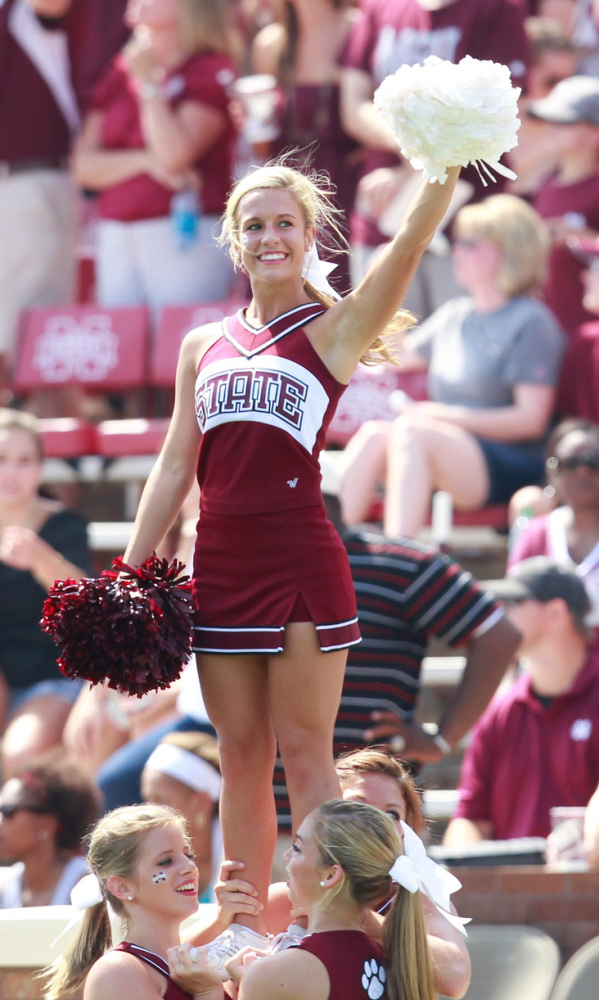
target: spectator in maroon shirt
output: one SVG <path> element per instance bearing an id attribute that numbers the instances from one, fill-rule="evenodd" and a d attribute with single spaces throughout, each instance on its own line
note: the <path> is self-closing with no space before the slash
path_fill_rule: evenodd
<path id="1" fill-rule="evenodd" d="M 487 839 L 509 839 L 529 836 L 546 837 L 550 832 L 550 810 L 554 807 L 590 805 L 585 822 L 585 839 L 591 858 L 597 859 L 599 841 L 599 658 L 595 647 L 590 647 L 586 619 L 591 605 L 583 582 L 576 573 L 541 555 L 518 563 L 503 580 L 489 581 L 486 585 L 512 605 L 510 616 L 523 637 L 518 653 L 526 660 L 527 669 L 508 690 L 497 694 L 475 729 L 463 761 L 459 785 L 460 796 L 456 812 L 446 832 L 445 843 L 452 847 Z"/>
<path id="2" fill-rule="evenodd" d="M 533 200 L 534 207 L 549 224 L 553 238 L 543 296 L 565 330 L 572 334 L 581 324 L 596 318 L 584 306 L 581 294 L 581 275 L 584 265 L 570 250 L 568 241 L 573 235 L 590 237 L 599 233 L 599 78 L 578 75 L 561 80 L 545 98 L 530 102 L 526 113 L 544 122 L 551 133 L 556 166 L 555 173 L 541 185 Z"/>
<path id="3" fill-rule="evenodd" d="M 74 177 L 82 187 L 99 192 L 99 216 L 97 258 L 97 298 L 105 306 L 147 304 L 156 312 L 167 303 L 184 303 L 226 297 L 232 284 L 232 264 L 215 243 L 215 232 L 232 179 L 235 134 L 228 109 L 231 86 L 235 78 L 228 7 L 213 0 L 130 0 L 126 11 L 129 24 L 134 28 L 133 37 L 97 86 L 73 156 Z"/>

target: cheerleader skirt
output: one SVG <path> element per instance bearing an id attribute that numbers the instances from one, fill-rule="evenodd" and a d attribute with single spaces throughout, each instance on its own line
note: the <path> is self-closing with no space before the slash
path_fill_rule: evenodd
<path id="1" fill-rule="evenodd" d="M 313 621 L 321 650 L 327 652 L 351 646 L 360 641 L 354 588 L 345 546 L 320 505 L 306 508 L 247 515 L 225 515 L 202 512 L 198 524 L 192 584 L 196 607 L 193 650 L 202 653 L 283 653 L 285 625 L 292 621 Z"/>

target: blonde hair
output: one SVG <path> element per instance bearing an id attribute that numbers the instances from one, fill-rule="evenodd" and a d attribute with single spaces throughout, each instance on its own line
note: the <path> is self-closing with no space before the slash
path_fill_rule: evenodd
<path id="1" fill-rule="evenodd" d="M 539 287 L 545 276 L 546 261 L 550 243 L 550 236 L 548 228 L 539 215 L 527 202 L 515 195 L 498 193 L 479 203 L 466 206 L 457 213 L 455 224 L 455 235 L 458 239 L 472 237 L 493 241 L 499 248 L 502 255 L 499 278 L 499 284 L 503 293 L 510 297 L 532 293 Z"/>
<path id="2" fill-rule="evenodd" d="M 277 189 L 288 190 L 300 208 L 306 229 L 314 228 L 316 232 L 315 243 L 335 253 L 347 252 L 347 242 L 341 231 L 337 219 L 342 213 L 332 202 L 334 190 L 327 174 L 313 171 L 306 173 L 288 165 L 284 157 L 258 167 L 254 167 L 234 185 L 230 193 L 222 219 L 222 227 L 219 243 L 227 248 L 236 270 L 241 267 L 242 247 L 239 236 L 238 219 L 239 206 L 243 197 L 255 191 Z M 361 359 L 362 363 L 372 365 L 386 361 L 397 362 L 386 340 L 391 336 L 413 325 L 414 319 L 407 311 L 399 311 L 394 320 L 374 342 Z M 318 290 L 309 281 L 304 281 L 304 290 L 311 300 L 320 303 L 329 309 L 336 301 L 330 296 Z M 333 235 L 327 242 L 325 237 L 327 231 Z"/>
<path id="3" fill-rule="evenodd" d="M 385 776 L 395 781 L 406 805 L 405 821 L 416 833 L 420 833 L 424 825 L 421 796 L 408 769 L 388 752 L 374 747 L 368 747 L 346 753 L 339 757 L 335 764 L 337 774 L 342 788 L 351 783 L 356 776 L 372 774 Z"/>
<path id="4" fill-rule="evenodd" d="M 180 10 L 179 12 L 182 42 L 190 55 L 202 51 L 214 51 L 224 53 L 234 58 L 238 55 L 239 43 L 233 28 L 229 0 L 177 0 Z"/>
<path id="5" fill-rule="evenodd" d="M 142 804 L 117 808 L 100 819 L 86 839 L 88 844 L 87 866 L 98 878 L 104 897 L 103 901 L 87 909 L 78 934 L 64 957 L 60 957 L 44 974 L 49 980 L 44 992 L 46 1000 L 59 1000 L 63 995 L 72 993 L 82 985 L 91 967 L 112 945 L 111 926 L 107 906 L 108 901 L 116 914 L 125 917 L 126 910 L 123 902 L 109 892 L 106 886 L 107 881 L 113 874 L 127 879 L 134 874 L 146 836 L 156 829 L 176 825 L 188 839 L 184 818 L 176 811 L 163 805 Z"/>
<path id="6" fill-rule="evenodd" d="M 390 897 L 394 887 L 389 872 L 398 856 L 404 854 L 403 839 L 393 820 L 378 809 L 360 802 L 337 799 L 324 804 L 313 811 L 313 836 L 323 867 L 336 864 L 343 870 L 343 880 L 328 893 L 331 900 L 346 886 L 353 901 L 361 907 L 370 908 Z M 383 932 L 388 1000 L 434 1000 L 433 978 L 420 892 L 413 894 L 398 886 L 386 919 Z"/>
<path id="7" fill-rule="evenodd" d="M 43 459 L 43 440 L 38 421 L 34 415 L 25 411 L 20 411 L 8 408 L 0 408 L 0 431 L 20 431 L 29 435 L 35 445 L 40 461 Z"/>

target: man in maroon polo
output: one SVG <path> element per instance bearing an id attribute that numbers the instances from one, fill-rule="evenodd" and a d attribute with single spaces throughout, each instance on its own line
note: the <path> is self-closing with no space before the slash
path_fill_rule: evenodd
<path id="1" fill-rule="evenodd" d="M 446 832 L 444 844 L 455 847 L 483 839 L 501 840 L 522 837 L 546 837 L 550 832 L 550 809 L 559 806 L 584 806 L 595 801 L 588 811 L 584 837 L 589 848 L 598 843 L 599 831 L 591 828 L 591 816 L 595 825 L 599 795 L 599 652 L 591 642 L 585 620 L 591 605 L 580 576 L 543 556 L 528 558 L 511 569 L 505 579 L 484 584 L 513 607 L 509 615 L 523 637 L 518 651 L 525 669 L 509 689 L 497 694 L 477 725 L 463 761 L 459 785 L 459 804 Z"/>

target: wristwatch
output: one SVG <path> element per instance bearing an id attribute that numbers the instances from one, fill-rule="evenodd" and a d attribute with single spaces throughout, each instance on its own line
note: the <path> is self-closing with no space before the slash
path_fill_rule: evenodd
<path id="1" fill-rule="evenodd" d="M 433 741 L 440 751 L 445 755 L 450 754 L 452 747 L 439 731 L 439 726 L 435 723 L 425 723 L 421 726 L 427 734 L 432 737 Z"/>

